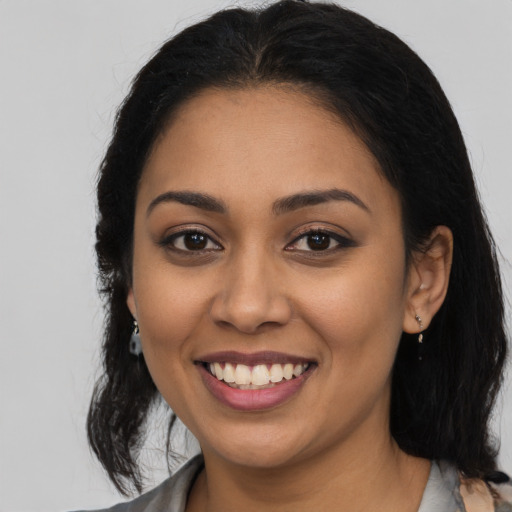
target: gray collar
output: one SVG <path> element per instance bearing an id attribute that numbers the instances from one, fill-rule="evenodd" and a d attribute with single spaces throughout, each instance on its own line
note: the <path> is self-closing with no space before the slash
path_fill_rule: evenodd
<path id="1" fill-rule="evenodd" d="M 203 456 L 199 455 L 194 457 L 185 464 L 168 479 L 163 482 L 160 486 L 130 502 L 121 504 L 99 512 L 184 512 L 188 495 L 193 482 L 203 466 Z M 418 512 L 467 512 L 460 495 L 460 480 L 456 469 L 451 465 L 443 461 L 438 462 L 432 461 L 429 478 L 424 492 Z"/>
<path id="2" fill-rule="evenodd" d="M 455 468 L 451 465 L 443 461 L 438 462 L 433 461 L 431 465 L 431 470 L 418 512 L 466 512 L 466 510 L 460 494 L 460 483 L 459 476 Z"/>

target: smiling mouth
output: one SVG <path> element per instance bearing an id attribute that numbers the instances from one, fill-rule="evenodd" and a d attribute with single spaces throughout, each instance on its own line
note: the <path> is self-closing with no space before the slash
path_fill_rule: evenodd
<path id="1" fill-rule="evenodd" d="M 249 365 L 226 362 L 204 362 L 203 365 L 206 370 L 219 381 L 222 381 L 230 387 L 235 389 L 246 390 L 251 390 L 266 389 L 274 387 L 284 382 L 290 381 L 299 377 L 309 370 L 313 365 L 313 363 L 260 364 L 249 366 Z"/>

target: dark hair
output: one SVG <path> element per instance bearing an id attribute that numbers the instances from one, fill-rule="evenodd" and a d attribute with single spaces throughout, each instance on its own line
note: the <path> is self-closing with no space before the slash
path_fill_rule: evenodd
<path id="1" fill-rule="evenodd" d="M 506 349 L 501 281 L 493 242 L 481 209 L 463 138 L 451 108 L 435 77 L 421 59 L 396 36 L 352 11 L 333 5 L 284 0 L 261 10 L 230 9 L 218 13 L 171 38 L 141 70 L 117 116 L 114 135 L 101 166 L 98 187 L 97 252 L 101 289 L 106 301 L 106 326 L 103 350 L 104 374 L 95 387 L 87 422 L 89 442 L 119 491 L 126 493 L 131 482 L 140 492 L 142 482 L 136 459 L 144 437 L 146 417 L 159 396 L 143 359 L 128 353 L 133 320 L 125 302 L 131 280 L 131 253 L 137 185 L 152 144 L 179 106 L 208 87 L 238 88 L 263 84 L 290 84 L 338 115 L 362 139 L 379 162 L 383 174 L 399 192 L 402 203 L 405 242 L 408 252 L 421 249 L 435 225 L 447 225 L 454 235 L 453 263 L 447 299 L 425 333 L 424 356 L 419 362 L 410 336 L 403 333 L 392 378 L 391 432 L 402 450 L 425 458 L 451 460 L 467 477 L 486 477 L 495 469 L 496 452 L 487 426 L 501 381 Z"/>

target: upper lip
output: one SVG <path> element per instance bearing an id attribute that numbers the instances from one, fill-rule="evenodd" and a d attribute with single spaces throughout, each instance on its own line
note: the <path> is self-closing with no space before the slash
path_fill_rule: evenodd
<path id="1" fill-rule="evenodd" d="M 251 353 L 245 353 L 234 351 L 221 351 L 204 355 L 197 358 L 195 362 L 202 363 L 229 362 L 230 363 L 241 364 L 249 366 L 254 366 L 260 364 L 284 364 L 288 363 L 299 364 L 311 363 L 316 361 L 309 358 L 273 351 L 263 351 Z"/>

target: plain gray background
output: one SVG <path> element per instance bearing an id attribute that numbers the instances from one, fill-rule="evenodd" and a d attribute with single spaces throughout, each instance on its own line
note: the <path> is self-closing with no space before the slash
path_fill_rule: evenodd
<path id="1" fill-rule="evenodd" d="M 164 39 L 219 8 L 230 6 L 233 2 L 213 0 L 32 0 L 0 0 L 0 470 L 0 511 L 49 511 L 105 506 L 121 500 L 91 456 L 86 443 L 84 423 L 91 390 L 96 374 L 102 315 L 95 288 L 94 243 L 94 185 L 97 168 L 108 141 L 115 109 L 126 93 L 131 78 Z M 458 116 L 470 153 L 488 217 L 502 254 L 502 263 L 508 296 L 512 287 L 512 217 L 510 199 L 512 180 L 510 149 L 512 140 L 512 0 L 349 0 L 341 2 L 397 33 L 423 57 L 440 80 Z M 509 377 L 500 404 L 494 430 L 502 437 L 501 465 L 512 472 L 512 397 Z M 153 483 L 164 477 L 161 469 L 155 472 Z M 259 4 L 243 0 L 238 5 Z M 149 459 L 159 452 L 152 450 Z"/>

